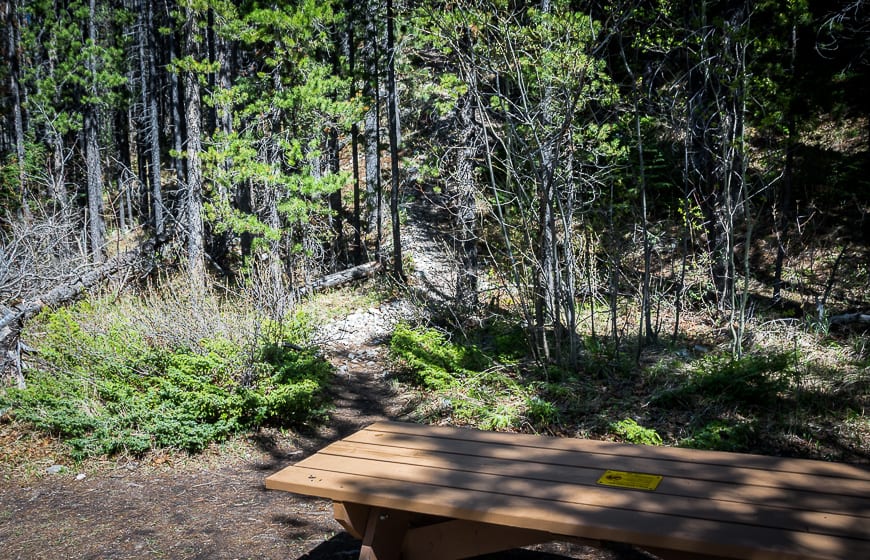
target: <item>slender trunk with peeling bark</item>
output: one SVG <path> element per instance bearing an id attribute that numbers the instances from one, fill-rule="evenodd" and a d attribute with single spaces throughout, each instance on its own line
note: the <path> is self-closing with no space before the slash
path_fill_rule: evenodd
<path id="1" fill-rule="evenodd" d="M 396 53 L 394 33 L 395 17 L 392 0 L 387 0 L 387 39 L 388 61 L 388 110 L 390 154 L 391 160 L 391 200 L 390 204 L 393 244 L 393 275 L 397 281 L 404 283 L 406 280 L 403 268 L 399 210 L 399 137 L 398 130 L 399 126 L 397 92 L 397 87 L 395 71 L 395 59 Z"/>
<path id="2" fill-rule="evenodd" d="M 476 99 L 478 94 L 471 28 L 464 28 L 459 41 L 459 54 L 465 59 L 462 68 L 462 77 L 466 87 L 466 92 L 457 98 L 457 112 L 460 135 L 460 145 L 457 153 L 456 172 L 456 188 L 454 209 L 456 237 L 456 245 L 459 251 L 459 270 L 457 275 L 455 299 L 461 308 L 474 309 L 478 304 L 478 279 L 477 275 L 478 255 L 476 220 L 476 192 L 475 167 L 479 149 L 479 139 L 480 135 L 478 121 L 475 117 Z"/>
<path id="3" fill-rule="evenodd" d="M 205 285 L 204 241 L 204 229 L 202 213 L 202 174 L 200 154 L 202 150 L 201 141 L 201 109 L 200 88 L 198 77 L 193 69 L 186 69 L 185 74 L 185 101 L 187 136 L 187 153 L 186 220 L 187 230 L 188 268 L 193 289 L 202 289 Z M 199 52 L 199 43 L 197 39 L 198 25 L 197 17 L 194 10 L 188 6 L 186 13 L 186 26 L 185 55 L 195 57 Z"/>
<path id="4" fill-rule="evenodd" d="M 170 88 L 170 98 L 173 148 L 175 155 L 173 165 L 175 166 L 176 178 L 179 186 L 185 184 L 187 175 L 186 170 L 185 160 L 182 156 L 184 148 L 185 120 L 183 114 L 183 98 L 181 85 L 178 72 L 172 71 L 168 73 Z M 170 64 L 174 64 L 178 57 L 175 34 L 170 32 L 166 37 Z M 168 12 L 170 7 L 166 6 Z"/>
<path id="5" fill-rule="evenodd" d="M 154 78 L 156 74 L 154 52 L 149 39 L 150 31 L 153 27 L 153 6 L 151 2 L 143 1 L 139 6 L 138 42 L 141 97 L 146 128 L 145 133 L 149 158 L 149 169 L 151 222 L 155 235 L 159 236 L 163 234 L 165 225 L 161 178 L 162 165 L 161 160 L 160 131 L 158 116 L 158 101 L 153 86 Z"/>
<path id="6" fill-rule="evenodd" d="M 103 214 L 103 189 L 102 168 L 98 137 L 98 109 L 96 105 L 96 62 L 91 54 L 87 61 L 91 82 L 88 93 L 90 98 L 84 110 L 83 121 L 83 132 L 85 144 L 85 150 L 88 202 L 88 234 L 90 251 L 93 262 L 98 263 L 103 262 L 105 247 L 105 224 Z M 88 38 L 91 45 L 96 45 L 95 8 L 95 0 L 90 0 L 88 20 Z"/>
<path id="7" fill-rule="evenodd" d="M 12 107 L 15 151 L 17 163 L 21 205 L 27 215 L 29 213 L 26 170 L 25 163 L 25 140 L 21 90 L 20 85 L 20 63 L 18 54 L 19 48 L 19 28 L 17 2 L 11 1 L 5 4 L 7 26 L 7 44 L 9 59 L 9 91 Z"/>
<path id="8" fill-rule="evenodd" d="M 375 231 L 375 252 L 378 259 L 383 259 L 381 247 L 383 220 L 383 207 L 380 160 L 380 93 L 379 64 L 380 54 L 378 34 L 377 13 L 378 2 L 370 0 L 366 15 L 366 78 L 364 82 L 363 95 L 368 104 L 364 122 L 365 152 L 367 232 Z"/>

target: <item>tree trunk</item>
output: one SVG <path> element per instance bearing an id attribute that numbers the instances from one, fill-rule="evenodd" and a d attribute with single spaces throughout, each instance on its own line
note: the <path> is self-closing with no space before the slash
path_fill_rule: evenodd
<path id="1" fill-rule="evenodd" d="M 457 277 L 455 299 L 460 308 L 473 309 L 478 306 L 478 283 L 477 270 L 478 262 L 476 216 L 476 198 L 477 186 L 475 176 L 475 168 L 478 155 L 480 134 L 478 120 L 475 116 L 475 110 L 477 95 L 476 62 L 474 58 L 471 28 L 460 30 L 461 36 L 459 40 L 460 55 L 463 59 L 461 74 L 466 87 L 466 92 L 457 98 L 457 113 L 460 139 L 456 165 L 456 191 L 454 198 L 455 235 L 459 252 L 459 269 Z"/>
<path id="2" fill-rule="evenodd" d="M 54 131 L 48 135 L 47 140 L 52 152 L 49 166 L 50 195 L 60 208 L 65 216 L 68 214 L 69 204 L 69 194 L 66 188 L 66 169 L 64 153 L 64 145 L 62 136 L 58 133 Z"/>
<path id="3" fill-rule="evenodd" d="M 94 263 L 99 263 L 104 260 L 105 252 L 105 225 L 103 213 L 103 192 L 102 169 L 99 150 L 97 126 L 96 109 L 92 107 L 86 110 L 84 128 L 86 148 L 87 185 L 88 199 L 88 227 L 90 252 Z"/>
<path id="4" fill-rule="evenodd" d="M 365 248 L 362 240 L 361 217 L 361 197 L 359 163 L 359 129 L 358 124 L 355 120 L 351 127 L 351 150 L 353 181 L 353 219 L 354 241 L 354 263 L 358 265 L 362 264 L 365 252 Z M 348 67 L 350 82 L 349 98 L 352 102 L 358 94 L 356 78 L 356 70 L 355 66 L 357 49 L 354 30 L 358 16 L 357 4 L 352 0 L 348 0 L 345 5 L 348 12 L 348 18 L 346 34 Z"/>
<path id="5" fill-rule="evenodd" d="M 147 150 L 149 157 L 150 204 L 151 216 L 150 222 L 155 235 L 160 236 L 164 233 L 165 223 L 161 181 L 161 175 L 162 167 L 161 162 L 160 129 L 158 117 L 158 101 L 153 86 L 156 73 L 154 49 L 149 39 L 151 30 L 153 26 L 153 2 L 144 1 L 138 6 L 139 12 L 139 21 L 137 37 L 139 52 L 140 86 L 145 128 L 143 132 L 146 138 Z"/>
<path id="6" fill-rule="evenodd" d="M 233 76 L 235 71 L 236 59 L 236 45 L 230 40 L 219 35 L 216 38 L 216 55 L 219 66 L 219 70 L 217 78 L 217 84 L 220 90 L 226 92 L 232 88 Z M 217 126 L 219 131 L 225 135 L 231 134 L 233 130 L 233 125 L 232 102 L 226 101 L 217 105 Z"/>
<path id="7" fill-rule="evenodd" d="M 227 95 L 232 86 L 233 58 L 233 43 L 216 31 L 223 23 L 215 20 L 216 13 L 212 8 L 209 12 L 209 60 L 211 64 L 217 64 L 217 71 L 209 73 L 209 80 L 212 85 L 210 91 L 222 94 L 212 103 L 213 107 L 208 114 L 210 131 L 205 134 L 207 138 L 212 138 L 212 145 L 227 146 L 230 142 L 229 137 L 232 132 L 232 104 Z M 232 243 L 235 235 L 231 229 L 216 228 L 207 226 L 205 236 L 208 241 L 207 251 L 213 263 L 225 270 L 229 270 L 232 265 Z M 236 195 L 222 180 L 213 184 L 212 200 L 222 207 L 230 208 L 232 204 L 231 197 Z M 232 157 L 225 157 L 217 164 L 227 175 L 233 164 Z"/>
<path id="8" fill-rule="evenodd" d="M 14 141 L 17 164 L 21 206 L 25 213 L 29 215 L 29 195 L 27 191 L 27 181 L 25 163 L 25 141 L 20 82 L 20 63 L 18 54 L 19 48 L 19 26 L 17 4 L 15 0 L 5 3 L 7 26 L 7 42 L 9 61 L 9 92 L 11 99 L 13 118 Z"/>
<path id="9" fill-rule="evenodd" d="M 184 152 L 185 121 L 183 116 L 184 112 L 182 108 L 183 102 L 182 90 L 178 72 L 173 71 L 169 73 L 170 96 L 173 148 L 175 155 L 173 163 L 179 187 L 185 184 L 187 175 L 186 168 L 186 160 L 181 156 Z M 175 34 L 169 32 L 166 36 L 170 64 L 174 64 L 178 57 Z M 166 7 L 167 14 L 174 9 L 170 2 Z"/>
<path id="10" fill-rule="evenodd" d="M 334 239 L 332 250 L 333 258 L 338 264 L 338 268 L 342 268 L 347 263 L 347 247 L 343 230 L 344 218 L 344 212 L 341 189 L 337 189 L 329 195 L 329 203 L 331 214 L 331 226 L 333 231 Z M 340 171 L 339 137 L 337 128 L 333 124 L 327 134 L 327 167 L 329 175 L 337 175 Z"/>
<path id="11" fill-rule="evenodd" d="M 775 262 L 772 299 L 777 304 L 781 302 L 781 292 L 783 284 L 782 275 L 786 252 L 787 238 L 793 213 L 794 155 L 797 144 L 797 139 L 794 103 L 798 93 L 794 84 L 795 64 L 797 49 L 797 26 L 793 24 L 791 31 L 790 60 L 790 76 L 791 74 L 789 97 L 786 117 L 787 133 L 785 148 L 785 161 L 782 185 L 779 190 L 778 205 L 778 214 L 775 218 L 777 225 L 777 253 Z"/>
<path id="12" fill-rule="evenodd" d="M 391 168 L 391 198 L 390 207 L 392 227 L 393 249 L 393 275 L 397 281 L 404 283 L 406 279 L 403 269 L 399 211 L 399 154 L 397 88 L 395 72 L 395 58 L 396 54 L 394 32 L 395 17 L 392 0 L 387 0 L 387 37 L 388 61 L 388 80 L 387 85 L 388 93 L 389 140 L 390 146 Z"/>
<path id="13" fill-rule="evenodd" d="M 638 358 L 644 341 L 652 343 L 656 340 L 658 332 L 653 328 L 652 319 L 651 282 L 652 251 L 649 230 L 647 191 L 646 174 L 643 139 L 641 125 L 641 116 L 637 101 L 634 106 L 636 125 L 638 164 L 638 176 L 641 195 L 641 213 L 643 244 L 644 266 L 641 285 L 642 309 L 642 316 L 639 327 Z M 635 96 L 640 94 L 636 91 Z"/>
<path id="14" fill-rule="evenodd" d="M 185 92 L 187 143 L 186 223 L 187 227 L 188 268 L 193 290 L 205 289 L 204 239 L 204 228 L 202 214 L 202 175 L 200 154 L 202 150 L 201 145 L 201 110 L 200 87 L 195 70 L 188 68 L 185 72 Z M 196 37 L 199 31 L 196 13 L 189 5 L 186 9 L 186 23 L 185 56 L 194 57 L 199 53 L 199 43 Z"/>
<path id="15" fill-rule="evenodd" d="M 367 252 L 362 238 L 361 199 L 360 172 L 359 167 L 359 130 L 358 126 L 355 122 L 351 128 L 351 142 L 352 162 L 353 184 L 353 218 L 354 240 L 354 263 L 361 264 Z"/>
<path id="16" fill-rule="evenodd" d="M 458 273 L 456 287 L 456 301 L 462 308 L 475 309 L 478 303 L 478 279 L 477 275 L 478 255 L 477 251 L 475 163 L 478 149 L 477 135 L 472 114 L 473 101 L 467 92 L 461 97 L 460 119 L 463 132 L 462 146 L 459 150 L 456 173 L 455 220 L 457 243 L 460 253 L 460 267 Z"/>
<path id="17" fill-rule="evenodd" d="M 131 148 L 129 140 L 131 131 L 129 118 L 129 111 L 125 108 L 113 108 L 113 137 L 115 156 L 116 160 L 113 165 L 114 179 L 120 187 L 127 182 L 132 165 Z M 133 227 L 133 222 L 129 221 L 129 226 Z"/>
<path id="18" fill-rule="evenodd" d="M 543 87 L 543 95 L 538 125 L 541 131 L 542 139 L 538 141 L 540 161 L 537 180 L 538 186 L 537 261 L 536 292 L 535 305 L 539 347 L 545 360 L 552 358 L 546 334 L 546 325 L 552 323 L 554 328 L 556 351 L 558 355 L 561 336 L 559 309 L 559 291 L 554 203 L 555 195 L 555 177 L 558 135 L 553 131 L 554 117 L 553 105 L 554 88 L 550 85 Z M 548 0 L 542 0 L 541 5 L 542 13 L 550 13 L 550 4 Z"/>
<path id="19" fill-rule="evenodd" d="M 216 48 L 215 15 L 214 8 L 210 6 L 206 9 L 205 33 L 202 35 L 206 42 L 203 49 L 210 67 L 214 67 L 216 60 Z M 207 104 L 203 118 L 205 126 L 204 136 L 207 138 L 212 138 L 217 129 L 217 106 L 213 104 Z M 211 92 L 215 91 L 217 82 L 216 73 L 212 71 L 206 72 L 206 91 Z"/>
<path id="20" fill-rule="evenodd" d="M 375 231 L 375 250 L 378 260 L 383 258 L 381 247 L 383 219 L 383 206 L 380 161 L 380 107 L 379 54 L 377 26 L 377 10 L 379 2 L 370 0 L 366 16 L 366 78 L 364 82 L 363 95 L 368 105 L 364 122 L 366 181 L 366 194 L 367 232 Z"/>
<path id="21" fill-rule="evenodd" d="M 102 169 L 98 139 L 98 111 L 94 97 L 96 96 L 96 62 L 91 55 L 87 62 L 91 81 L 89 94 L 92 98 L 85 107 L 83 129 L 85 145 L 88 203 L 88 233 L 90 252 L 94 263 L 100 263 L 104 260 L 105 240 L 105 225 L 103 215 L 103 186 Z M 92 46 L 96 44 L 95 11 L 95 0 L 90 0 L 88 22 L 88 38 Z"/>
<path id="22" fill-rule="evenodd" d="M 333 259 L 337 264 L 337 270 L 347 265 L 347 245 L 344 233 L 344 211 L 341 188 L 332 192 L 329 197 L 329 202 L 334 240 L 332 251 Z M 340 171 L 340 155 L 339 132 L 337 122 L 332 122 L 327 133 L 327 171 L 329 175 L 337 175 Z M 334 78 L 340 78 L 341 70 L 339 55 L 341 48 L 341 37 L 336 25 L 332 27 L 332 35 L 334 43 L 332 58 L 332 70 Z M 330 96 L 333 101 L 337 101 L 337 92 Z M 332 116 L 332 121 L 337 121 L 337 116 Z"/>

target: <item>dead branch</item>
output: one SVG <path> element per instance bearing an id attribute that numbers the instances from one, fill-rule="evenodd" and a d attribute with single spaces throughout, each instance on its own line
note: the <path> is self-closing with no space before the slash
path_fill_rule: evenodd
<path id="1" fill-rule="evenodd" d="M 318 278 L 311 283 L 301 288 L 300 293 L 305 294 L 327 289 L 345 284 L 351 282 L 374 276 L 382 267 L 380 262 L 376 261 L 372 261 L 367 263 Z"/>
<path id="2" fill-rule="evenodd" d="M 147 242 L 137 248 L 119 255 L 109 260 L 102 265 L 80 276 L 71 282 L 64 283 L 33 299 L 19 303 L 6 312 L 0 320 L 0 330 L 15 323 L 25 321 L 46 307 L 54 307 L 73 300 L 79 296 L 85 291 L 120 271 L 138 267 L 143 262 L 143 256 L 154 250 L 154 243 Z"/>

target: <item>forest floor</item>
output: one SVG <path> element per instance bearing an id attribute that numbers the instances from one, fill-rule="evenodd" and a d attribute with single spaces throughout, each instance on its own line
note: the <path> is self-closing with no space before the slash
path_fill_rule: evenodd
<path id="1" fill-rule="evenodd" d="M 356 558 L 360 545 L 333 520 L 330 501 L 264 490 L 264 477 L 305 457 L 329 443 L 375 421 L 385 419 L 405 419 L 414 411 L 415 397 L 390 380 L 386 343 L 395 322 L 431 311 L 426 307 L 444 302 L 454 276 L 444 251 L 450 248 L 432 225 L 440 221 L 411 211 L 404 227 L 404 249 L 413 262 L 411 291 L 365 309 L 353 309 L 325 325 L 317 332 L 317 342 L 337 370 L 332 388 L 333 405 L 327 422 L 300 432 L 265 430 L 216 445 L 200 454 L 154 453 L 142 458 L 114 458 L 75 464 L 64 458 L 61 444 L 49 437 L 21 431 L 13 422 L 0 422 L 0 557 L 5 559 L 56 558 L 106 559 L 151 558 L 192 559 L 321 559 Z M 497 558 L 557 559 L 562 558 L 627 559 L 647 557 L 632 550 L 599 550 L 577 545 L 554 543 L 491 556 Z M 413 205 L 432 213 L 438 205 Z"/>

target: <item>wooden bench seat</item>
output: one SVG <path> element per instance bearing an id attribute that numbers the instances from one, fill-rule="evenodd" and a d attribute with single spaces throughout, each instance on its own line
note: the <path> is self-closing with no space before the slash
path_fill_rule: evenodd
<path id="1" fill-rule="evenodd" d="M 440 559 L 460 558 L 554 540 L 628 543 L 665 558 L 825 559 L 870 559 L 870 468 L 818 461 L 502 433 L 381 421 L 330 445 L 317 453 L 266 478 L 268 488 L 332 499 L 337 520 L 354 536 L 364 540 L 360 559 Z"/>

